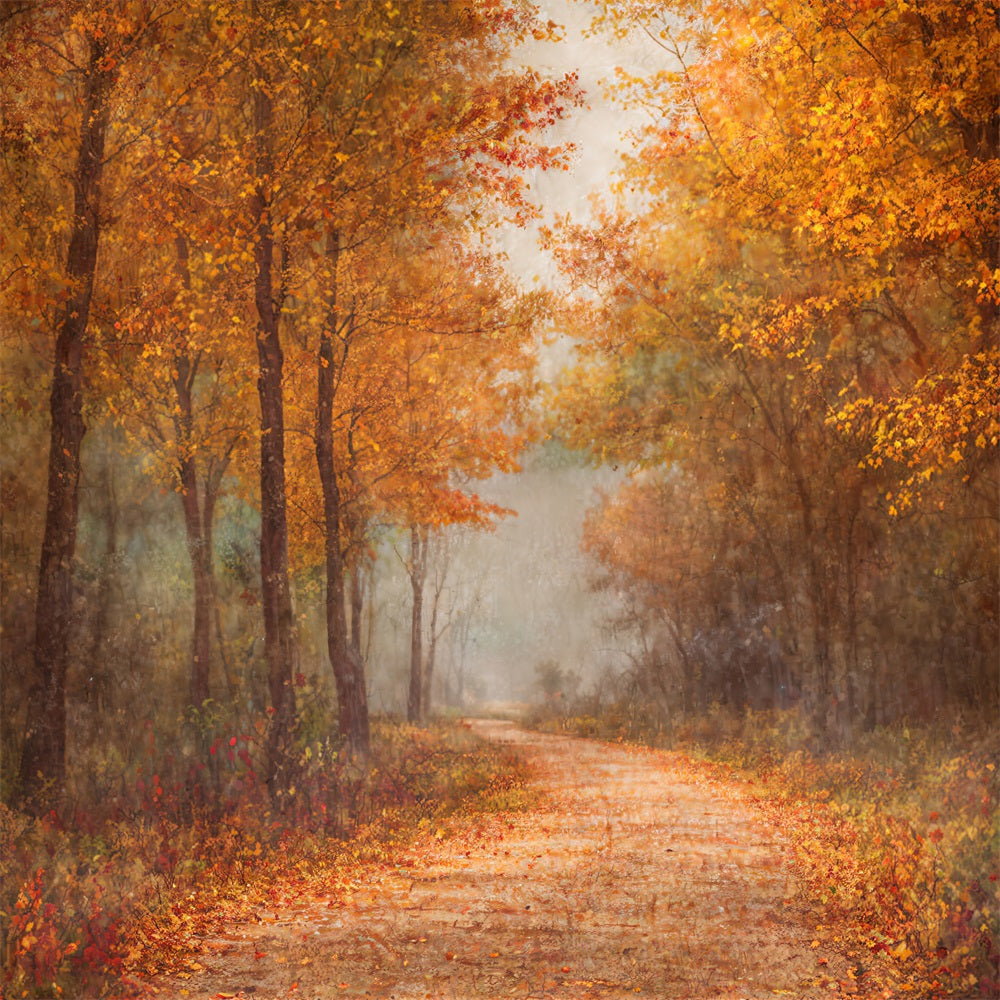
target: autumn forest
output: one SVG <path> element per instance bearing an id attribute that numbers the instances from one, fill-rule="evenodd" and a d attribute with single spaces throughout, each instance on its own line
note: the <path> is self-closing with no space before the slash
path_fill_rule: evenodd
<path id="1" fill-rule="evenodd" d="M 976 0 L 777 0 L 768 6 L 718 0 L 588 0 L 536 6 L 524 0 L 10 0 L 0 5 L 0 469 L 2 476 L 2 688 L 0 692 L 0 955 L 10 996 L 136 995 L 162 976 L 203 972 L 192 956 L 218 920 L 245 920 L 275 886 L 332 884 L 360 865 L 397 866 L 400 850 L 439 851 L 471 816 L 534 836 L 566 773 L 566 734 L 672 750 L 677 781 L 727 788 L 753 774 L 755 807 L 798 845 L 797 877 L 843 955 L 841 993 L 990 996 L 999 987 L 995 729 L 1000 711 L 1000 6 Z M 473 542 L 532 512 L 531 491 L 514 511 L 496 486 L 531 467 L 544 485 L 569 468 L 580 524 L 551 515 L 548 537 L 574 534 L 563 555 L 540 545 L 531 571 L 552 594 L 567 573 L 593 603 L 554 612 L 602 635 L 587 653 L 512 664 L 511 705 L 485 704 L 490 666 L 469 667 L 471 650 L 488 646 L 488 602 L 458 581 L 477 561 Z M 552 211 L 545 185 L 571 185 L 594 105 L 616 126 L 618 158 L 581 213 Z M 578 72 L 546 72 L 521 53 L 574 45 L 577 37 L 644 54 L 585 87 Z M 560 958 L 532 995 L 601 996 L 597 966 L 567 985 L 573 960 Z M 660 996 L 722 995 L 666 984 L 653 957 L 614 982 Z M 531 281 L 504 237 L 526 233 L 550 277 Z M 508 714 L 539 736 L 456 721 L 463 716 Z"/>

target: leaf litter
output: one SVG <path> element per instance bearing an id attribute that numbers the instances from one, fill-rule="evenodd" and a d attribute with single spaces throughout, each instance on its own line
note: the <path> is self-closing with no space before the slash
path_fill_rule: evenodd
<path id="1" fill-rule="evenodd" d="M 189 971 L 152 981 L 152 994 L 193 1000 L 356 997 L 463 1000 L 487 997 L 568 998 L 759 998 L 785 995 L 803 998 L 859 993 L 846 959 L 828 946 L 818 916 L 803 906 L 781 835 L 747 804 L 738 785 L 700 777 L 679 757 L 657 751 L 525 731 L 504 721 L 473 720 L 469 723 L 480 736 L 510 745 L 531 762 L 545 795 L 539 805 L 523 812 L 479 816 L 448 831 L 435 830 L 390 862 L 362 866 L 347 889 L 295 899 L 295 892 L 274 896 L 292 900 L 258 914 L 256 920 L 204 938 Z"/>

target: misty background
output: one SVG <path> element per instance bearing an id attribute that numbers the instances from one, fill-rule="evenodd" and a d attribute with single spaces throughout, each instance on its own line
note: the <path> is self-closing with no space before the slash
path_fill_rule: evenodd
<path id="1" fill-rule="evenodd" d="M 629 648 L 607 628 L 621 610 L 615 594 L 593 588 L 594 565 L 579 549 L 585 511 L 624 479 L 623 469 L 593 466 L 550 441 L 529 449 L 519 474 L 497 474 L 476 490 L 484 499 L 515 511 L 490 532 L 448 527 L 448 567 L 441 602 L 434 703 L 468 707 L 531 702 L 542 698 L 537 667 L 553 663 L 567 674 L 575 695 L 590 692 L 628 663 Z M 523 287 L 564 287 L 553 257 L 539 247 L 539 229 L 567 216 L 580 223 L 591 217 L 593 201 L 608 190 L 619 156 L 632 145 L 628 131 L 644 122 L 645 112 L 605 100 L 604 87 L 619 67 L 638 74 L 663 63 L 663 52 L 654 43 L 635 37 L 621 39 L 588 30 L 594 9 L 571 0 L 553 0 L 539 4 L 539 19 L 564 26 L 560 42 L 528 40 L 519 48 L 516 62 L 552 79 L 576 72 L 586 104 L 555 124 L 545 141 L 575 145 L 570 172 L 535 170 L 528 175 L 532 197 L 541 209 L 540 218 L 521 228 L 511 226 L 497 233 L 495 247 Z M 409 673 L 410 588 L 404 567 L 406 541 L 385 541 L 375 567 L 372 615 L 381 625 L 369 638 L 369 680 L 374 711 L 400 711 L 405 705 Z M 572 343 L 556 328 L 540 353 L 540 376 L 551 383 L 572 357 Z"/>

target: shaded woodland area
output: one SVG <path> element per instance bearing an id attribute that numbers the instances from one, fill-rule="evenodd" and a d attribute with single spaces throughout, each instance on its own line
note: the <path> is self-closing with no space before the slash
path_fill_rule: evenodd
<path id="1" fill-rule="evenodd" d="M 4 170 L 13 197 L 5 206 L 4 673 L 5 795 L 42 807 L 63 793 L 68 747 L 74 760 L 106 733 L 127 757 L 140 719 L 174 724 L 186 707 L 195 740 L 212 742 L 209 696 L 235 706 L 266 735 L 266 780 L 275 793 L 285 784 L 300 714 L 332 670 L 336 723 L 332 735 L 364 757 L 370 744 L 361 632 L 369 565 L 386 532 L 399 536 L 413 590 L 411 720 L 426 718 L 431 654 L 421 611 L 430 550 L 446 525 L 488 526 L 503 511 L 475 495 L 475 480 L 512 468 L 529 434 L 522 419 L 531 395 L 539 327 L 551 310 L 547 293 L 520 291 L 482 239 L 491 227 L 532 217 L 524 171 L 563 167 L 566 150 L 544 146 L 543 131 L 579 99 L 572 77 L 553 82 L 504 63 L 519 38 L 553 33 L 520 5 L 227 3 L 8 4 L 4 9 Z M 298 625 L 313 606 L 325 609 L 325 650 L 302 657 Z"/>

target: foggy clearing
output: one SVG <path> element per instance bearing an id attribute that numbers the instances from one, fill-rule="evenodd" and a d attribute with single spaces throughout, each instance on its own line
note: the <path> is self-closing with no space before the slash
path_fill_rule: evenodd
<path id="1" fill-rule="evenodd" d="M 321 883 L 275 887 L 275 906 L 261 908 L 253 921 L 195 940 L 191 972 L 151 984 L 157 994 L 205 1000 L 222 996 L 245 998 L 358 996 L 468 1000 L 477 997 L 625 998 L 639 994 L 664 998 L 820 996 L 858 991 L 854 965 L 831 949 L 830 929 L 818 929 L 795 884 L 782 834 L 747 807 L 737 786 L 710 782 L 689 764 L 661 753 L 525 731 L 508 722 L 469 720 L 477 735 L 515 747 L 531 764 L 544 797 L 537 808 L 463 824 L 442 840 L 427 835 L 397 858 L 363 868 L 348 885 L 328 894 Z"/>
<path id="2" fill-rule="evenodd" d="M 7 998 L 564 997 L 760 998 L 770 996 L 996 1000 L 1000 982 L 1000 6 L 991 0 L 123 0 L 0 0 L 0 985 Z"/>

